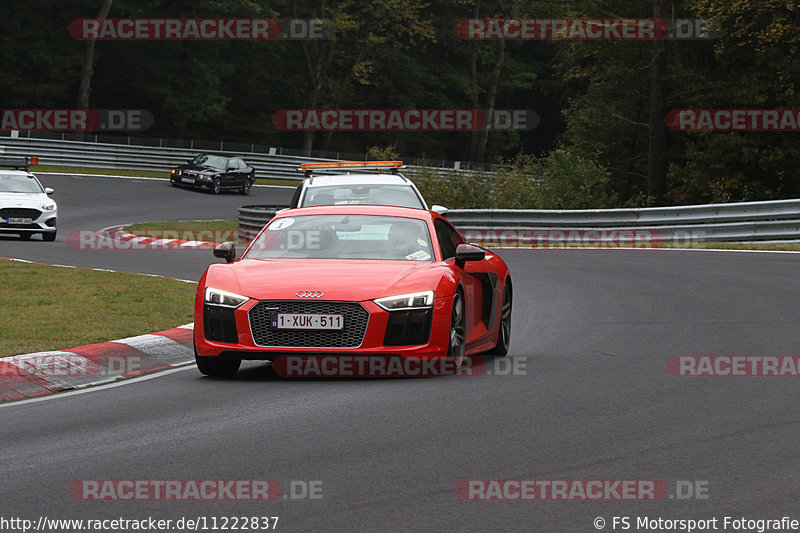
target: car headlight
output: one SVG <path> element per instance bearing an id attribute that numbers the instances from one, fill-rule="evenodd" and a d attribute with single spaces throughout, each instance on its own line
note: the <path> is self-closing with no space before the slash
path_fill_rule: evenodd
<path id="1" fill-rule="evenodd" d="M 204 298 L 204 302 L 207 304 L 233 308 L 237 308 L 250 298 L 233 293 L 208 287 L 205 291 Z"/>
<path id="2" fill-rule="evenodd" d="M 434 297 L 434 291 L 420 292 L 380 298 L 373 300 L 376 304 L 388 311 L 414 309 L 429 308 L 433 305 Z"/>
<path id="3" fill-rule="evenodd" d="M 182 171 L 177 169 L 173 169 L 175 170 L 172 170 L 172 174 L 174 174 L 180 176 L 182 173 Z"/>
<path id="4" fill-rule="evenodd" d="M 41 206 L 41 209 L 47 211 L 52 211 L 56 209 L 56 204 L 54 201 L 50 201 L 48 202 L 47 202 Z"/>

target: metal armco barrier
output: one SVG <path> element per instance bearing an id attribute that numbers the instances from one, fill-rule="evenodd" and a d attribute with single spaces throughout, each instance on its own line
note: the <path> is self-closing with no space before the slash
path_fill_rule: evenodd
<path id="1" fill-rule="evenodd" d="M 653 208 L 594 210 L 450 210 L 447 217 L 459 230 L 502 245 L 504 241 L 512 242 L 518 240 L 527 244 L 545 241 L 554 235 L 553 230 L 600 231 L 602 236 L 608 236 L 609 232 L 640 231 L 639 235 L 651 234 L 654 241 L 683 243 L 711 241 L 728 241 L 791 240 L 800 239 L 800 199 Z M 569 235 L 565 234 L 563 238 L 569 241 Z"/>
<path id="2" fill-rule="evenodd" d="M 29 138 L 10 138 L 2 137 L 0 141 L 0 156 L 11 157 L 39 156 L 39 164 L 93 167 L 99 168 L 147 170 L 168 172 L 177 165 L 183 164 L 200 153 L 228 153 L 215 150 L 185 149 L 102 143 Z M 328 159 L 307 158 L 294 156 L 272 155 L 255 152 L 232 152 L 243 157 L 255 169 L 257 177 L 293 180 L 301 180 L 303 175 L 296 170 L 301 162 L 332 161 Z"/>
<path id="3" fill-rule="evenodd" d="M 692 242 L 727 241 L 800 240 L 800 199 L 655 208 L 596 210 L 449 210 L 446 216 L 471 242 L 500 246 L 544 246 L 556 244 L 573 245 L 621 245 L 628 244 L 646 246 L 667 242 L 687 244 Z M 240 238 L 249 238 L 269 220 L 279 208 L 274 206 L 246 206 L 239 209 Z"/>
<path id="4" fill-rule="evenodd" d="M 158 171 L 169 171 L 176 166 L 185 163 L 199 153 L 235 154 L 240 155 L 255 169 L 257 178 L 300 180 L 303 176 L 297 169 L 301 163 L 310 162 L 337 161 L 332 159 L 271 154 L 254 151 L 204 149 L 199 147 L 191 149 L 104 143 L 19 137 L 0 137 L 0 157 L 18 157 L 39 156 L 39 164 L 90 167 L 114 169 L 128 169 Z M 409 166 L 410 174 L 417 170 L 429 169 L 441 175 L 456 171 L 451 168 L 423 167 Z M 457 170 L 461 174 L 475 174 L 475 171 Z"/>
<path id="5" fill-rule="evenodd" d="M 282 206 L 253 205 L 249 206 L 243 206 L 239 208 L 238 223 L 238 238 L 241 240 L 252 240 L 255 236 L 263 227 L 278 211 L 288 206 Z"/>

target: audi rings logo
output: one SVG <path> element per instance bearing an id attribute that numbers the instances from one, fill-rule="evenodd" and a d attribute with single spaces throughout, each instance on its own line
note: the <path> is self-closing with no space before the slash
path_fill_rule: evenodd
<path id="1" fill-rule="evenodd" d="M 295 294 L 301 298 L 320 298 L 324 295 L 323 291 L 300 290 Z"/>

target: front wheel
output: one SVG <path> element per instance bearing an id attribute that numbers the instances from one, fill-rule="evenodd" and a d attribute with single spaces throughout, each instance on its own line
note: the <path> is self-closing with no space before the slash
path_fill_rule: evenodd
<path id="1" fill-rule="evenodd" d="M 57 236 L 57 232 L 53 231 L 54 232 L 47 232 L 42 234 L 42 237 L 44 241 L 51 242 L 55 241 Z"/>
<path id="2" fill-rule="evenodd" d="M 212 377 L 231 377 L 235 375 L 239 368 L 241 363 L 241 359 L 224 359 L 217 357 L 200 356 L 195 351 L 195 358 L 198 369 L 203 374 Z"/>
<path id="3" fill-rule="evenodd" d="M 255 179 L 251 177 L 247 177 L 243 186 L 240 191 L 242 195 L 247 195 L 250 193 L 254 180 Z"/>
<path id="4" fill-rule="evenodd" d="M 459 368 L 462 364 L 465 358 L 466 336 L 464 300 L 462 293 L 458 290 L 453 298 L 451 314 L 451 321 L 448 352 L 448 356 L 452 358 L 455 368 Z"/>
<path id="5" fill-rule="evenodd" d="M 219 178 L 215 178 L 212 182 L 211 192 L 214 194 L 219 194 L 221 190 L 221 179 Z"/>

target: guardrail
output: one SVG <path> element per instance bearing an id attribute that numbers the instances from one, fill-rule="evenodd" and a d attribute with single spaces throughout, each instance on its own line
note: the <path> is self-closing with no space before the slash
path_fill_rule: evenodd
<path id="1" fill-rule="evenodd" d="M 780 240 L 800 240 L 800 199 L 654 208 L 596 210 L 450 210 L 446 215 L 449 221 L 464 234 L 469 241 L 491 246 L 622 246 L 627 245 L 650 247 L 666 242 L 683 243 L 716 241 L 721 242 Z M 282 206 L 243 206 L 239 212 L 240 239 L 250 239 Z"/>
<path id="2" fill-rule="evenodd" d="M 0 138 L 0 156 L 13 157 L 38 156 L 41 165 L 81 166 L 114 169 L 127 169 L 161 171 L 167 172 L 178 165 L 183 164 L 201 152 L 224 153 L 219 151 L 209 150 L 157 147 L 29 138 Z M 275 155 L 252 152 L 233 152 L 243 156 L 256 171 L 257 177 L 296 180 L 302 179 L 302 174 L 296 170 L 301 162 L 333 161 L 329 159 L 307 158 L 295 156 Z"/>
<path id="3" fill-rule="evenodd" d="M 240 155 L 255 169 L 257 177 L 277 179 L 300 180 L 303 176 L 297 169 L 301 163 L 314 162 L 338 161 L 334 159 L 283 155 L 253 151 L 229 150 L 215 150 L 196 148 L 179 148 L 91 142 L 69 140 L 16 137 L 0 137 L 0 157 L 18 157 L 38 156 L 40 165 L 80 166 L 113 169 L 126 169 L 160 171 L 167 172 L 176 166 L 182 164 L 202 152 L 219 154 L 230 153 Z M 454 171 L 464 174 L 476 174 L 476 171 L 447 168 L 409 166 L 409 173 L 424 169 L 430 169 L 442 175 Z M 251 145 L 251 150 L 255 150 L 255 145 Z"/>

